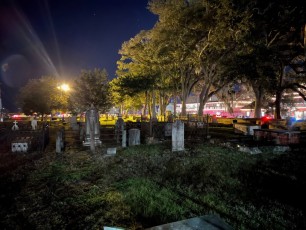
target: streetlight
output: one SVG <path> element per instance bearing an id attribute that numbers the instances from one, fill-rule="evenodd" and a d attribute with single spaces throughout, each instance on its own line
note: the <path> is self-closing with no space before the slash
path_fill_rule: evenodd
<path id="1" fill-rule="evenodd" d="M 70 86 L 68 84 L 64 83 L 59 86 L 57 88 L 62 91 L 66 92 L 70 90 Z"/>
<path id="2" fill-rule="evenodd" d="M 58 88 L 61 92 L 61 99 L 63 96 L 63 92 L 65 92 L 65 93 L 69 91 L 70 91 L 70 86 L 68 84 L 64 83 L 62 84 L 58 86 L 57 85 L 57 90 Z M 62 121 L 64 122 L 64 115 L 63 113 Z"/>

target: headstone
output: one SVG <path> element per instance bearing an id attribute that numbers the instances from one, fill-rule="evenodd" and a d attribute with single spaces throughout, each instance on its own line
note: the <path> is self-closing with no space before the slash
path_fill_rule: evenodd
<path id="1" fill-rule="evenodd" d="M 138 129 L 130 129 L 129 132 L 129 146 L 140 145 L 140 130 Z"/>
<path id="2" fill-rule="evenodd" d="M 121 115 L 118 115 L 118 118 L 115 125 L 116 139 L 116 140 L 119 145 L 120 141 L 120 136 L 123 136 L 123 132 L 125 128 L 125 125 L 124 120 L 123 120 Z"/>
<path id="3" fill-rule="evenodd" d="M 126 137 L 127 139 L 126 134 L 126 130 L 123 130 L 122 135 L 122 147 L 125 148 L 126 146 L 126 140 L 127 142 Z"/>
<path id="4" fill-rule="evenodd" d="M 73 130 L 79 130 L 79 126 L 77 122 L 77 117 L 76 116 L 72 116 L 70 119 L 70 126 L 72 129 Z"/>
<path id="5" fill-rule="evenodd" d="M 107 148 L 107 155 L 115 155 L 116 153 L 116 148 Z"/>
<path id="6" fill-rule="evenodd" d="M 165 137 L 170 137 L 172 134 L 172 123 L 165 123 Z"/>
<path id="7" fill-rule="evenodd" d="M 31 121 L 31 124 L 32 130 L 36 130 L 37 128 L 37 121 L 34 117 Z"/>
<path id="8" fill-rule="evenodd" d="M 183 151 L 184 149 L 184 123 L 182 121 L 178 120 L 176 120 L 172 125 L 172 151 Z"/>
<path id="9" fill-rule="evenodd" d="M 11 151 L 14 152 L 24 152 L 22 153 L 28 152 L 31 146 L 31 138 L 29 137 L 21 137 L 23 138 L 18 138 L 13 141 L 12 140 L 11 147 Z"/>
<path id="10" fill-rule="evenodd" d="M 19 130 L 19 128 L 17 124 L 19 123 L 15 120 L 13 123 L 15 124 L 12 126 L 12 130 Z"/>
<path id="11" fill-rule="evenodd" d="M 90 109 L 86 111 L 85 118 L 85 139 L 83 143 L 84 146 L 90 146 L 92 151 L 93 149 L 94 151 L 94 147 L 102 144 L 101 140 L 100 139 L 100 131 L 99 114 L 97 110 L 96 110 L 92 105 Z"/>
<path id="12" fill-rule="evenodd" d="M 61 130 L 57 132 L 56 145 L 56 153 L 62 153 L 62 152 L 64 149 L 64 134 L 63 132 L 65 131 Z"/>

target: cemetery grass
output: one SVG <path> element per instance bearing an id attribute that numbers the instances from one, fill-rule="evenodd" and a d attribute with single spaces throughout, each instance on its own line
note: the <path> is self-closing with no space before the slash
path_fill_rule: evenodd
<path id="1" fill-rule="evenodd" d="M 264 153 L 255 155 L 238 152 L 234 147 L 204 144 L 188 146 L 184 152 L 172 153 L 170 142 L 148 146 L 142 145 L 119 150 L 115 157 L 103 157 L 102 149 L 93 154 L 88 151 L 67 150 L 61 157 L 50 151 L 42 155 L 35 153 L 24 155 L 1 155 L 0 168 L 1 172 L 0 181 L 1 188 L 0 211 L 1 229 L 103 229 L 103 226 L 115 226 L 127 229 L 141 229 L 193 217 L 210 214 L 217 214 L 235 229 L 306 229 L 305 208 L 305 179 L 306 173 L 305 152 L 295 152 L 280 154 L 273 154 L 272 148 L 266 147 L 261 149 Z"/>

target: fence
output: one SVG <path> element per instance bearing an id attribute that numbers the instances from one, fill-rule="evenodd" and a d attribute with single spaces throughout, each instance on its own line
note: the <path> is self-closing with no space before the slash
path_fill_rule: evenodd
<path id="1" fill-rule="evenodd" d="M 18 124 L 19 130 L 12 130 L 8 124 L 2 123 L 0 129 L 0 152 L 3 153 L 13 151 L 20 152 L 18 144 L 21 143 L 26 143 L 27 147 L 25 149 L 21 149 L 21 152 L 43 151 L 47 145 L 49 141 L 49 129 L 48 125 L 41 124 L 37 130 L 31 130 L 31 126 L 26 123 Z"/>

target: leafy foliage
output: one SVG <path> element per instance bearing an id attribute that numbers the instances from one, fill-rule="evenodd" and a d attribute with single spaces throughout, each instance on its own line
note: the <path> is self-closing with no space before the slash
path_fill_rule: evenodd
<path id="1" fill-rule="evenodd" d="M 101 70 L 102 69 L 96 69 L 92 70 L 82 70 L 79 78 L 75 80 L 71 97 L 71 101 L 72 107 L 75 111 L 81 112 L 86 110 L 91 107 L 91 105 L 103 112 L 107 111 L 111 105 L 109 89 L 108 75 L 105 69 Z"/>
<path id="2" fill-rule="evenodd" d="M 55 77 L 43 77 L 39 79 L 31 79 L 25 86 L 20 89 L 20 93 L 18 97 L 18 102 L 25 114 L 32 114 L 35 112 L 42 114 L 50 114 L 52 109 L 60 109 L 67 108 L 68 104 L 68 94 L 59 91 L 58 87 L 58 82 Z"/>

